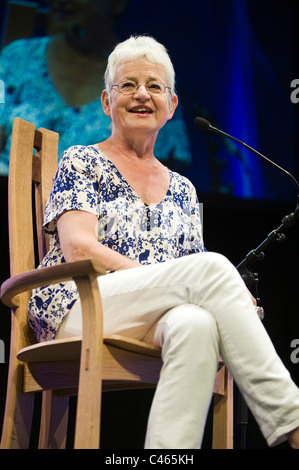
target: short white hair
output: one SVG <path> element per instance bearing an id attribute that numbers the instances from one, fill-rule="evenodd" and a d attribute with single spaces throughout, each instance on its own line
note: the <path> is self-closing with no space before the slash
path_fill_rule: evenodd
<path id="1" fill-rule="evenodd" d="M 167 81 L 166 85 L 171 88 L 172 96 L 175 92 L 175 74 L 173 65 L 165 47 L 150 36 L 131 36 L 130 38 L 118 44 L 109 56 L 105 76 L 105 86 L 106 92 L 110 95 L 111 90 L 118 67 L 121 63 L 141 59 L 139 58 L 146 57 L 151 62 L 163 65 L 165 69 Z"/>

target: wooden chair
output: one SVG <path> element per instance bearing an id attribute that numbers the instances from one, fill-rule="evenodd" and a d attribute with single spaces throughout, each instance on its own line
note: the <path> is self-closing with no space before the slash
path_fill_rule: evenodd
<path id="1" fill-rule="evenodd" d="M 35 391 L 43 391 L 39 444 L 39 448 L 65 448 L 68 414 L 68 396 L 78 394 L 74 444 L 74 448 L 98 448 L 100 440 L 101 391 L 156 387 L 162 363 L 159 348 L 141 342 L 118 336 L 102 337 L 102 308 L 97 282 L 97 276 L 106 274 L 99 261 L 89 260 L 36 270 L 36 265 L 46 252 L 48 243 L 42 229 L 42 217 L 51 186 L 57 163 L 58 134 L 45 129 L 36 130 L 34 125 L 15 117 L 12 137 L 9 174 L 9 233 L 11 277 L 2 284 L 1 293 L 2 302 L 11 307 L 11 344 L 6 404 L 1 443 L 1 448 L 27 448 L 29 443 Z M 28 303 L 32 288 L 62 281 L 70 278 L 76 282 L 81 299 L 83 314 L 83 337 L 37 343 L 28 325 L 27 318 Z M 213 408 L 213 448 L 233 448 L 233 389 L 232 380 L 224 364 L 220 361 L 215 386 Z M 32 193 L 35 193 L 35 211 L 32 202 Z M 37 228 L 37 236 L 34 236 L 34 220 Z"/>

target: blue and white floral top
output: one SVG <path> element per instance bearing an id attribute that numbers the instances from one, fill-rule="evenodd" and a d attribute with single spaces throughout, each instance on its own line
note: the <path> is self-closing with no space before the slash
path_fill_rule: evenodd
<path id="1" fill-rule="evenodd" d="M 170 185 L 164 198 L 159 204 L 146 205 L 124 178 L 109 158 L 96 146 L 71 146 L 62 156 L 45 212 L 44 228 L 50 235 L 50 249 L 41 264 L 42 267 L 65 263 L 58 236 L 56 222 L 58 216 L 65 210 L 85 210 L 98 216 L 98 242 L 142 264 L 157 263 L 187 255 L 191 253 L 204 251 L 199 206 L 195 189 L 189 180 L 175 172 L 170 171 Z M 29 321 L 39 341 L 54 339 L 61 322 L 79 296 L 73 281 L 72 281 L 39 288 L 34 291 L 29 304 Z"/>
<path id="2" fill-rule="evenodd" d="M 81 145 L 87 145 L 91 142 L 98 142 L 106 140 L 111 134 L 110 128 L 111 120 L 103 112 L 100 96 L 97 100 L 82 106 L 68 106 L 55 87 L 49 74 L 47 59 L 47 48 L 51 37 L 28 38 L 15 41 L 3 48 L 0 57 L 0 77 L 5 86 L 5 102 L 0 104 L 0 126 L 4 128 L 5 133 L 8 137 L 0 157 L 0 174 L 8 175 L 9 158 L 13 120 L 18 117 L 33 123 L 37 127 L 47 128 L 59 133 L 59 159 L 65 149 L 69 148 L 75 142 Z M 173 169 L 178 169 L 191 163 L 190 147 L 185 125 L 179 105 L 172 119 L 167 122 L 160 131 L 155 146 L 155 153 L 160 161 L 165 162 L 171 160 Z"/>

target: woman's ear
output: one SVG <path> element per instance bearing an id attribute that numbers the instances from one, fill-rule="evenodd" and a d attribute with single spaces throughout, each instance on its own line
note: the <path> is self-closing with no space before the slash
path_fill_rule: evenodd
<path id="1" fill-rule="evenodd" d="M 168 121 L 169 120 L 172 118 L 176 108 L 178 104 L 178 98 L 176 94 L 174 94 L 171 101 L 170 105 L 170 109 L 168 117 Z"/>
<path id="2" fill-rule="evenodd" d="M 103 90 L 101 97 L 101 99 L 103 110 L 106 116 L 111 117 L 110 108 L 110 100 L 107 92 L 105 91 L 107 90 Z"/>

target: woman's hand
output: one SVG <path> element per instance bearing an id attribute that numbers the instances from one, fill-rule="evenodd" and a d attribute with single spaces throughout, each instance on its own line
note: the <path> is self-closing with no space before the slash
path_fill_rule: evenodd
<path id="1" fill-rule="evenodd" d="M 253 295 L 251 293 L 249 289 L 248 290 L 248 291 L 252 300 L 252 301 L 255 307 L 256 306 L 257 308 L 257 301 Z"/>

